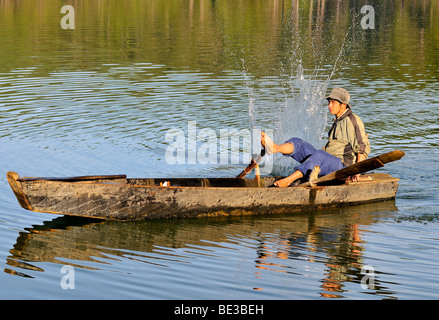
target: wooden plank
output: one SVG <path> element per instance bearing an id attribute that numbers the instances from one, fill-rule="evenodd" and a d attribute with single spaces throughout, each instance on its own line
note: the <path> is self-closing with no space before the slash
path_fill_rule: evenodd
<path id="1" fill-rule="evenodd" d="M 352 165 L 319 178 L 313 181 L 314 184 L 319 184 L 336 180 L 343 180 L 354 175 L 362 173 L 382 167 L 386 164 L 401 159 L 405 155 L 404 151 L 396 150 L 390 152 L 379 155 L 369 159 L 364 160 L 358 163 Z M 309 187 L 311 183 L 307 182 L 297 186 L 304 187 Z"/>

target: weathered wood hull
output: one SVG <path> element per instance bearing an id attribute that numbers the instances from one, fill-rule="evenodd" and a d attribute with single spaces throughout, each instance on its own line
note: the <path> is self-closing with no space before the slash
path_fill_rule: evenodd
<path id="1" fill-rule="evenodd" d="M 20 178 L 15 172 L 8 172 L 7 178 L 21 206 L 30 211 L 106 219 L 125 220 L 180 218 L 215 215 L 264 214 L 305 211 L 392 199 L 396 196 L 399 180 L 386 174 L 369 174 L 364 181 L 327 186 L 278 188 L 270 187 L 274 181 L 273 177 L 262 178 L 262 187 L 258 187 L 255 181 L 247 179 L 230 178 L 192 179 L 167 179 L 171 186 L 159 186 L 166 179 L 128 179 L 124 176 L 75 178 Z"/>

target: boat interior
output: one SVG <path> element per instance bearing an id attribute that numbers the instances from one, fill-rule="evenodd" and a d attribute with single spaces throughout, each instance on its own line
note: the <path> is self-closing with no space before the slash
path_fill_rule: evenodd
<path id="1" fill-rule="evenodd" d="M 161 178 L 131 178 L 127 179 L 127 183 L 131 185 L 158 186 L 167 186 L 190 187 L 259 187 L 268 187 L 273 185 L 274 181 L 275 181 L 281 177 L 261 177 L 259 181 L 255 179 L 227 178 L 171 178 L 165 179 Z"/>

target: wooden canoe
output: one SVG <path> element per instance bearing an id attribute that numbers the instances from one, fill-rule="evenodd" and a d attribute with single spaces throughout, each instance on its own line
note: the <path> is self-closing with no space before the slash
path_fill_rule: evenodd
<path id="1" fill-rule="evenodd" d="M 20 177 L 16 172 L 7 172 L 7 179 L 20 205 L 27 210 L 66 215 L 118 220 L 129 220 L 175 218 L 221 215 L 262 214 L 297 212 L 386 200 L 395 198 L 399 179 L 383 173 L 365 174 L 361 182 L 338 182 L 338 184 L 309 187 L 303 186 L 294 186 L 286 188 L 271 187 L 278 177 L 261 177 L 260 181 L 238 178 L 192 178 L 170 179 L 128 178 L 124 175 L 110 176 L 89 176 L 61 178 Z M 168 186 L 162 186 L 166 181 Z"/>

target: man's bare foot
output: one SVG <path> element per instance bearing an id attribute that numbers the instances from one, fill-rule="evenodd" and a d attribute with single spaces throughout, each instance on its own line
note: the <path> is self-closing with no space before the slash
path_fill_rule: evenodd
<path id="1" fill-rule="evenodd" d="M 280 187 L 287 187 L 292 184 L 292 183 L 298 179 L 302 178 L 303 176 L 302 172 L 296 170 L 293 174 L 289 176 L 274 182 L 274 185 Z"/>
<path id="2" fill-rule="evenodd" d="M 278 187 L 287 187 L 293 182 L 291 182 L 286 178 L 285 178 L 274 182 L 274 185 Z"/>

